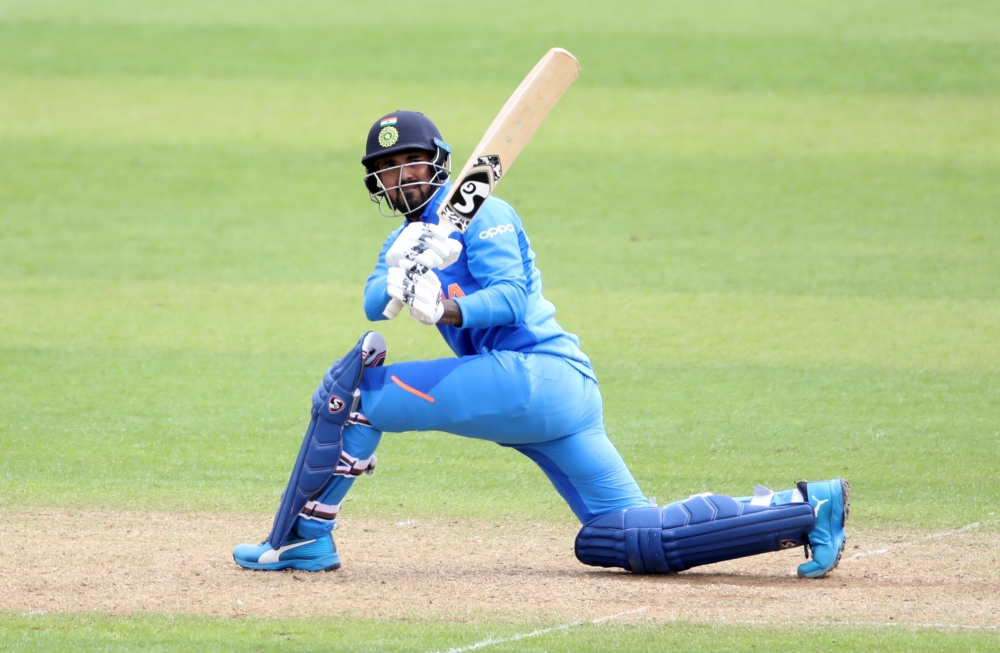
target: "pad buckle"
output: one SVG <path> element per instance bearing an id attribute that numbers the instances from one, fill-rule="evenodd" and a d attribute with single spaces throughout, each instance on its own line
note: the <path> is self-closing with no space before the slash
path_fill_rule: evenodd
<path id="1" fill-rule="evenodd" d="M 334 474 L 347 477 L 357 477 L 363 474 L 370 475 L 372 474 L 377 463 L 377 457 L 374 455 L 366 459 L 359 459 L 347 453 L 342 451 L 340 457 L 340 461 L 337 465 Z"/>

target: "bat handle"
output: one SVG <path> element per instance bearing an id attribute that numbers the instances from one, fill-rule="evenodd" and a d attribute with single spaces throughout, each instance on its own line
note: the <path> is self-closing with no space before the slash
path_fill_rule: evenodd
<path id="1" fill-rule="evenodd" d="M 395 298 L 392 298 L 384 310 L 383 315 L 388 319 L 394 319 L 399 314 L 403 307 L 403 303 L 399 300 Z"/>

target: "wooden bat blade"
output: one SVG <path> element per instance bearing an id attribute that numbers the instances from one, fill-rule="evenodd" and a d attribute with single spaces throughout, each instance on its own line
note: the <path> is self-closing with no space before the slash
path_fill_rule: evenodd
<path id="1" fill-rule="evenodd" d="M 573 55 L 561 48 L 551 48 L 531 70 L 505 104 L 458 175 L 454 184 L 443 200 L 437 215 L 442 223 L 451 223 L 458 230 L 464 232 L 482 204 L 491 193 L 551 110 L 579 74 L 580 65 Z"/>

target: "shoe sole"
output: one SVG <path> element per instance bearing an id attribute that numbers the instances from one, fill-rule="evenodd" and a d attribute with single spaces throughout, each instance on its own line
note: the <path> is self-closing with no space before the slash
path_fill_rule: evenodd
<path id="1" fill-rule="evenodd" d="M 847 521 L 850 513 L 850 500 L 851 490 L 849 482 L 845 479 L 840 479 L 843 501 L 843 521 L 841 527 L 843 528 Z M 799 573 L 799 578 L 808 578 L 812 579 L 824 577 L 837 568 L 842 558 L 843 551 L 846 545 L 847 537 L 845 531 L 844 539 L 839 550 L 836 558 L 832 566 L 822 574 L 818 576 L 806 576 Z"/>
<path id="2" fill-rule="evenodd" d="M 338 561 L 324 567 L 310 568 L 306 568 L 295 566 L 295 561 L 262 564 L 243 561 L 245 562 L 238 561 L 234 556 L 234 561 L 243 568 L 255 571 L 280 571 L 288 569 L 295 571 L 320 572 L 339 570 L 342 564 Z"/>
<path id="3" fill-rule="evenodd" d="M 846 525 L 850 512 L 850 498 L 851 490 L 849 482 L 845 479 L 841 479 L 841 486 L 843 498 L 843 517 L 842 528 Z M 842 558 L 843 551 L 846 545 L 847 536 L 845 531 L 843 542 L 838 552 L 836 559 L 831 568 L 820 577 L 824 577 L 832 571 L 837 568 Z"/>
<path id="4" fill-rule="evenodd" d="M 845 479 L 841 479 L 842 491 L 844 503 L 844 523 L 846 523 L 850 513 L 850 502 L 851 488 L 849 482 Z M 846 535 L 845 540 L 846 542 Z"/>

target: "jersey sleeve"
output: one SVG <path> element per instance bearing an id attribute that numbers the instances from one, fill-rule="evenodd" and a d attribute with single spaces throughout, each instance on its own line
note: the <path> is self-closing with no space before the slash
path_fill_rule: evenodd
<path id="1" fill-rule="evenodd" d="M 364 310 L 368 320 L 372 321 L 387 320 L 383 313 L 391 298 L 387 291 L 387 275 L 389 267 L 385 260 L 386 254 L 402 230 L 402 226 L 391 233 L 386 240 L 380 253 L 375 269 L 367 280 L 364 292 Z"/>
<path id="2" fill-rule="evenodd" d="M 501 201 L 497 200 L 479 212 L 464 236 L 469 271 L 481 287 L 478 291 L 456 299 L 462 314 L 462 328 L 483 328 L 517 324 L 523 321 L 526 313 L 528 293 L 528 282 L 522 250 L 522 229 L 520 220 L 513 208 Z"/>

